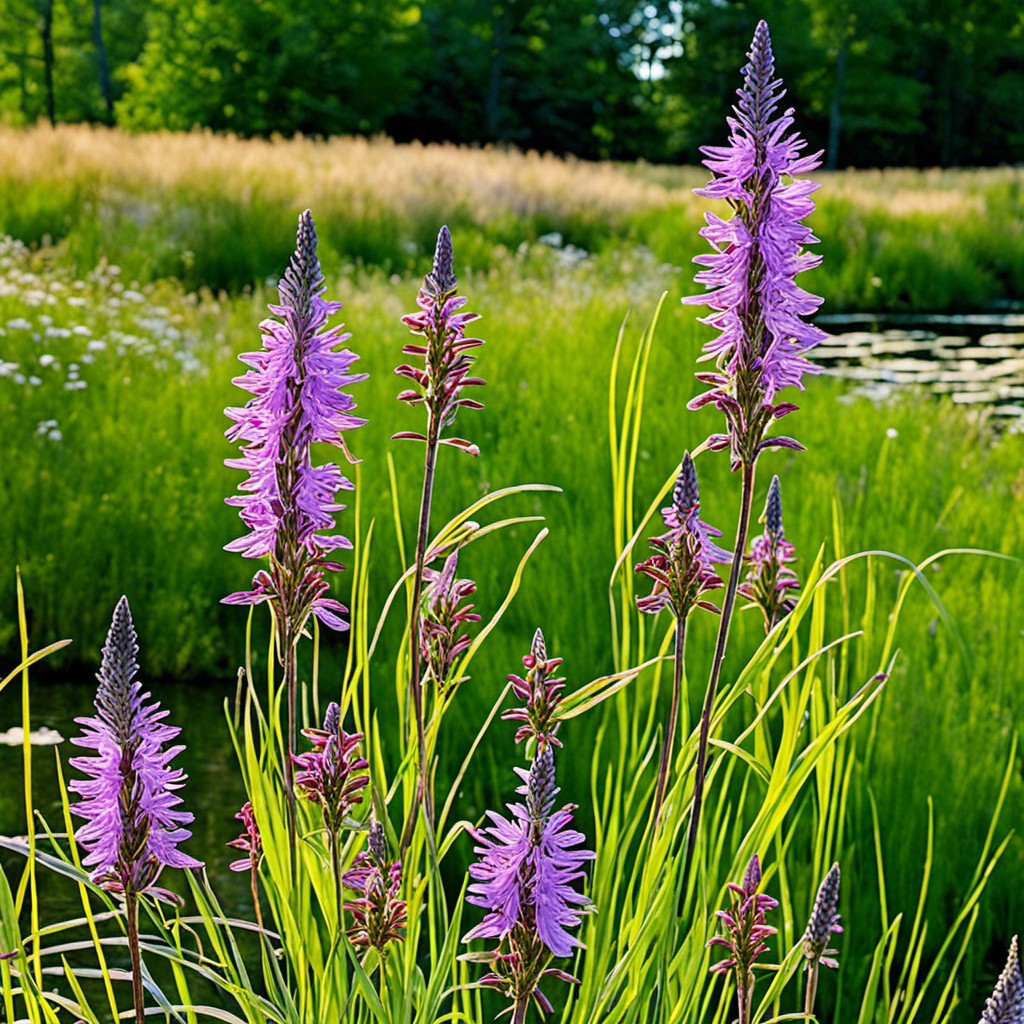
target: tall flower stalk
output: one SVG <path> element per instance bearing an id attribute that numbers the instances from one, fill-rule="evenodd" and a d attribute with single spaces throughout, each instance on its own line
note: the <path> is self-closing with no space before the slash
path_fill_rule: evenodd
<path id="1" fill-rule="evenodd" d="M 762 520 L 765 524 L 764 533 L 753 541 L 749 554 L 745 556 L 748 563 L 747 576 L 738 588 L 738 593 L 750 601 L 749 607 L 756 607 L 762 612 L 766 634 L 797 605 L 793 592 L 799 589 L 800 584 L 796 573 L 788 566 L 794 561 L 795 547 L 785 537 L 782 512 L 781 489 L 778 476 L 772 476 Z"/>
<path id="2" fill-rule="evenodd" d="M 553 1008 L 539 987 L 544 978 L 552 977 L 573 983 L 577 980 L 560 969 L 549 967 L 552 957 L 568 957 L 581 943 L 568 931 L 580 923 L 582 914 L 591 908 L 587 898 L 575 890 L 573 883 L 584 877 L 583 864 L 595 854 L 579 847 L 586 837 L 570 827 L 575 806 L 568 805 L 555 812 L 554 802 L 559 790 L 555 783 L 554 747 L 546 743 L 535 757 L 529 770 L 515 769 L 524 784 L 517 789 L 524 802 L 509 804 L 510 818 L 488 810 L 491 825 L 473 831 L 479 860 L 468 869 L 473 880 L 466 900 L 488 911 L 482 922 L 466 934 L 464 942 L 479 938 L 498 938 L 500 946 L 484 955 L 492 970 L 480 982 L 503 992 L 512 1002 L 512 1024 L 523 1024 L 531 1001 L 535 1001 L 545 1014 Z"/>
<path id="3" fill-rule="evenodd" d="M 714 178 L 697 195 L 728 202 L 735 214 L 728 220 L 708 212 L 702 234 L 714 251 L 694 260 L 705 268 L 695 276 L 709 291 L 683 301 L 709 306 L 712 312 L 702 320 L 720 332 L 701 358 L 715 360 L 715 370 L 696 375 L 710 389 L 689 403 L 693 410 L 712 403 L 725 415 L 726 430 L 707 439 L 710 450 L 730 450 L 733 469 L 741 472 L 741 503 L 732 562 L 703 709 L 684 866 L 688 872 L 696 841 L 703 798 L 710 720 L 727 644 L 752 507 L 756 461 L 762 452 L 772 447 L 803 448 L 793 437 L 766 436 L 772 422 L 798 409 L 792 402 L 777 401 L 778 392 L 791 385 L 802 389 L 802 374 L 817 371 L 806 353 L 826 335 L 806 321 L 822 300 L 795 284 L 796 275 L 819 264 L 820 258 L 803 248 L 817 240 L 802 220 L 815 209 L 810 195 L 819 186 L 799 176 L 818 166 L 820 154 L 800 156 L 806 144 L 792 128 L 793 110 L 777 111 L 784 92 L 782 80 L 776 77 L 768 26 L 761 20 L 756 29 L 730 125 L 729 145 L 702 149 Z"/>
<path id="4" fill-rule="evenodd" d="M 808 1018 L 813 1015 L 817 989 L 819 970 L 822 965 L 834 969 L 838 969 L 838 962 L 835 958 L 836 950 L 829 948 L 829 942 L 832 934 L 841 933 L 839 909 L 840 873 L 839 865 L 834 863 L 818 889 L 808 924 L 802 939 L 807 977 L 804 1014 Z"/>
<path id="5" fill-rule="evenodd" d="M 328 850 L 335 886 L 336 910 L 339 933 L 342 927 L 343 900 L 342 895 L 343 876 L 341 870 L 341 836 L 348 814 L 355 805 L 362 802 L 362 790 L 369 784 L 369 777 L 361 772 L 368 768 L 368 762 L 358 754 L 358 747 L 364 736 L 360 733 L 348 734 L 343 730 L 339 705 L 333 702 L 327 708 L 322 729 L 304 729 L 303 734 L 312 744 L 313 750 L 293 757 L 299 770 L 295 778 L 296 788 L 304 797 L 320 806 L 328 839 Z"/>
<path id="6" fill-rule="evenodd" d="M 164 723 L 168 713 L 149 698 L 138 678 L 137 637 L 127 599 L 123 596 L 116 606 L 102 655 L 94 716 L 76 719 L 84 733 L 72 742 L 94 754 L 72 758 L 70 764 L 89 778 L 69 782 L 69 789 L 83 798 L 70 809 L 86 822 L 76 831 L 75 840 L 87 851 L 82 864 L 91 869 L 91 880 L 98 886 L 123 898 L 131 962 L 134 1009 L 137 1024 L 144 1022 L 144 998 L 138 927 L 138 902 L 145 896 L 176 903 L 176 895 L 156 885 L 163 868 L 200 868 L 202 863 L 177 849 L 191 834 L 186 827 L 194 820 L 191 813 L 180 809 L 184 772 L 169 765 L 184 746 L 166 746 L 179 735 L 181 729 Z"/>
<path id="7" fill-rule="evenodd" d="M 455 419 L 460 408 L 483 408 L 480 402 L 462 396 L 464 388 L 485 383 L 468 373 L 475 358 L 468 353 L 483 344 L 482 340 L 465 336 L 467 326 L 480 318 L 478 314 L 462 311 L 468 299 L 458 296 L 450 232 L 444 225 L 439 232 L 431 272 L 426 275 L 416 301 L 421 311 L 402 317 L 412 334 L 424 340 L 403 346 L 403 354 L 423 361 L 422 367 L 404 363 L 394 370 L 416 386 L 400 393 L 397 399 L 413 406 L 424 404 L 427 418 L 426 433 L 407 431 L 392 435 L 396 438 L 425 442 L 425 458 L 422 493 L 418 521 L 410 621 L 410 695 L 413 711 L 418 755 L 417 790 L 403 840 L 403 848 L 411 837 L 419 805 L 423 804 L 428 821 L 433 821 L 433 802 L 430 790 L 424 712 L 419 611 L 423 587 L 437 457 L 440 445 L 449 445 L 474 456 L 479 454 L 478 446 L 463 438 L 442 435 Z"/>
<path id="8" fill-rule="evenodd" d="M 729 562 L 730 555 L 715 544 L 711 538 L 721 536 L 721 532 L 701 521 L 699 488 L 696 470 L 690 454 L 685 452 L 672 494 L 671 504 L 661 511 L 668 532 L 648 541 L 655 554 L 635 567 L 635 571 L 652 579 L 654 584 L 651 594 L 637 598 L 637 609 L 653 615 L 668 607 L 675 617 L 674 672 L 670 712 L 663 742 L 654 806 L 655 823 L 659 821 L 668 780 L 682 694 L 686 622 L 692 610 L 698 606 L 718 614 L 719 608 L 705 598 L 706 593 L 724 586 L 713 565 Z"/>
<path id="9" fill-rule="evenodd" d="M 325 442 L 348 452 L 341 435 L 366 423 L 352 414 L 356 402 L 343 389 L 367 378 L 349 370 L 358 357 L 342 346 L 351 336 L 340 326 L 328 327 L 328 319 L 339 311 L 342 303 L 324 301 L 325 284 L 317 254 L 317 237 L 311 212 L 307 210 L 299 217 L 296 250 L 278 287 L 280 304 L 268 307 L 277 319 L 267 319 L 260 325 L 264 347 L 239 358 L 251 368 L 233 382 L 253 396 L 245 406 L 225 409 L 233 424 L 225 435 L 242 446 L 242 457 L 225 461 L 229 467 L 244 470 L 249 475 L 227 503 L 237 507 L 248 532 L 225 547 L 250 558 L 269 558 L 269 566 L 256 572 L 251 590 L 230 595 L 223 602 L 237 604 L 270 603 L 276 629 L 277 651 L 286 686 L 287 730 L 284 764 L 291 846 L 296 842 L 293 761 L 296 727 L 297 645 L 311 614 L 330 629 L 345 630 L 345 608 L 328 594 L 330 586 L 325 573 L 344 568 L 329 557 L 334 550 L 353 547 L 347 537 L 327 532 L 335 528 L 335 513 L 345 507 L 336 502 L 337 492 L 354 488 L 335 463 L 312 464 L 312 445 Z"/>
<path id="10" fill-rule="evenodd" d="M 716 916 L 724 927 L 726 935 L 713 937 L 706 946 L 723 946 L 728 952 L 728 957 L 709 968 L 714 973 L 734 972 L 737 990 L 738 1024 L 751 1024 L 755 978 L 753 972 L 756 960 L 767 950 L 766 939 L 778 931 L 766 923 L 766 913 L 778 907 L 778 900 L 759 892 L 762 875 L 759 857 L 755 854 L 747 866 L 742 884 L 728 883 L 731 905 L 729 910 L 716 910 Z"/>
<path id="11" fill-rule="evenodd" d="M 513 1024 L 524 1023 L 531 1002 L 536 1002 L 542 1013 L 551 1013 L 553 1007 L 539 987 L 546 977 L 577 984 L 577 979 L 550 964 L 554 957 L 569 957 L 581 943 L 570 932 L 592 908 L 588 898 L 575 890 L 574 883 L 584 877 L 583 865 L 595 855 L 582 847 L 585 836 L 571 827 L 574 804 L 554 810 L 557 793 L 554 750 L 562 744 L 555 736 L 558 726 L 556 716 L 563 680 L 551 678 L 561 659 L 548 659 L 543 635 L 538 628 L 525 663 L 527 677 L 510 676 L 515 692 L 526 704 L 502 716 L 521 723 L 515 738 L 534 745 L 534 755 L 529 769 L 515 768 L 523 784 L 517 790 L 524 800 L 508 805 L 510 818 L 488 810 L 489 825 L 471 830 L 479 860 L 468 868 L 472 879 L 466 901 L 487 910 L 483 921 L 464 936 L 465 943 L 477 938 L 498 939 L 498 947 L 481 954 L 468 954 L 466 959 L 487 962 L 491 971 L 479 983 L 496 989 L 509 998 Z"/>

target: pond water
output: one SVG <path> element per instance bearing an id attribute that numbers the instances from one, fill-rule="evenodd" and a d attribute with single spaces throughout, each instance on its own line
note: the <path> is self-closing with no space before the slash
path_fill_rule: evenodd
<path id="1" fill-rule="evenodd" d="M 813 359 L 833 375 L 857 382 L 856 392 L 881 401 L 899 387 L 921 386 L 937 394 L 949 395 L 956 404 L 989 408 L 993 417 L 1014 429 L 1024 429 L 1024 312 L 1000 312 L 994 313 L 921 317 L 862 314 L 822 315 L 815 322 L 832 336 L 814 350 Z"/>
<path id="2" fill-rule="evenodd" d="M 233 817 L 245 799 L 225 716 L 225 697 L 235 692 L 234 681 L 202 683 L 177 681 L 152 683 L 143 683 L 169 712 L 168 721 L 184 728 L 179 741 L 188 745 L 174 763 L 184 768 L 189 777 L 182 794 L 186 808 L 194 813 L 193 838 L 182 848 L 207 864 L 208 873 L 221 901 L 233 912 L 245 913 L 249 903 L 247 877 L 230 872 L 227 867 L 236 854 L 224 845 L 239 834 L 240 824 Z M 82 776 L 67 764 L 69 758 L 85 753 L 69 741 L 82 733 L 73 718 L 93 714 L 95 679 L 52 679 L 37 675 L 31 680 L 34 804 L 52 830 L 63 832 L 55 752 L 61 757 L 65 781 Z M 26 829 L 22 784 L 23 768 L 21 741 L 20 680 L 13 681 L 5 692 L 0 720 L 0 773 L 9 783 L 0 788 L 0 835 L 25 835 Z M 81 911 L 76 889 L 67 879 L 44 872 L 39 876 L 48 919 L 75 917 Z M 0 860 L 14 885 L 25 860 L 4 852 Z M 170 871 L 167 885 L 178 890 L 180 886 Z"/>

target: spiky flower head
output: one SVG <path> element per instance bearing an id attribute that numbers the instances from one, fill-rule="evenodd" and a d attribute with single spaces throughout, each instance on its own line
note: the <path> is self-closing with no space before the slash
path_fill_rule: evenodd
<path id="1" fill-rule="evenodd" d="M 720 332 L 717 338 L 705 346 L 703 359 L 715 359 L 715 371 L 696 375 L 710 390 L 691 402 L 690 409 L 713 403 L 725 414 L 729 432 L 709 438 L 712 450 L 731 448 L 734 467 L 753 464 L 761 450 L 775 446 L 802 448 L 792 437 L 765 438 L 772 421 L 797 409 L 791 402 L 776 402 L 777 393 L 790 385 L 803 389 L 802 376 L 820 369 L 809 362 L 806 355 L 826 334 L 806 321 L 823 301 L 796 284 L 797 275 L 818 265 L 821 257 L 805 252 L 805 246 L 818 241 L 802 222 L 815 208 L 810 196 L 819 186 L 800 177 L 818 166 L 820 154 L 801 156 L 805 143 L 792 129 L 793 109 L 777 112 L 785 89 L 776 74 L 768 26 L 761 20 L 756 29 L 733 116 L 728 119 L 730 134 L 728 146 L 702 148 L 713 177 L 707 187 L 695 190 L 701 197 L 727 201 L 735 212 L 729 221 L 709 212 L 701 235 L 712 245 L 713 253 L 694 258 L 704 268 L 695 278 L 709 290 L 704 295 L 688 297 L 684 302 L 709 306 L 712 312 L 701 320 Z"/>
<path id="2" fill-rule="evenodd" d="M 548 658 L 545 639 L 539 627 L 535 632 L 530 653 L 522 658 L 526 672 L 524 677 L 514 674 L 508 676 L 513 692 L 519 700 L 524 702 L 523 706 L 502 712 L 502 719 L 522 722 L 515 735 L 515 742 L 535 740 L 538 752 L 548 745 L 563 746 L 556 735 L 559 725 L 557 713 L 566 679 L 554 675 L 563 660 L 559 658 Z"/>
<path id="3" fill-rule="evenodd" d="M 362 801 L 361 791 L 368 785 L 369 777 L 360 773 L 368 767 L 367 761 L 358 755 L 357 748 L 363 738 L 362 734 L 347 734 L 341 727 L 340 709 L 333 701 L 327 708 L 323 729 L 303 729 L 303 735 L 313 744 L 313 750 L 293 757 L 294 764 L 301 770 L 295 775 L 295 787 L 301 795 L 321 806 L 325 827 L 333 836 L 338 834 L 351 808 Z"/>
<path id="4" fill-rule="evenodd" d="M 279 285 L 279 304 L 268 307 L 277 319 L 266 319 L 261 325 L 263 349 L 239 357 L 250 369 L 233 382 L 253 396 L 245 406 L 224 410 L 234 422 L 225 435 L 242 446 L 242 457 L 225 461 L 227 466 L 247 472 L 239 494 L 225 500 L 236 507 L 249 532 L 225 546 L 250 558 L 270 557 L 270 568 L 256 573 L 251 590 L 230 595 L 224 603 L 253 604 L 269 600 L 296 635 L 311 613 L 330 629 L 345 629 L 342 605 L 327 596 L 329 586 L 324 573 L 343 568 L 325 557 L 330 551 L 353 546 L 346 537 L 328 532 L 335 528 L 335 513 L 345 507 L 336 502 L 337 492 L 354 487 L 336 464 L 313 465 L 310 453 L 314 444 L 329 443 L 347 453 L 342 434 L 366 423 L 351 413 L 356 404 L 345 389 L 368 375 L 348 372 L 358 357 L 346 348 L 338 348 L 352 337 L 341 326 L 327 327 L 328 319 L 340 309 L 342 303 L 323 301 L 324 281 L 316 251 L 317 237 L 312 216 L 308 210 L 300 216 L 295 253 Z"/>
<path id="5" fill-rule="evenodd" d="M 526 801 L 507 805 L 512 818 L 488 810 L 491 825 L 472 831 L 479 860 L 468 869 L 474 881 L 469 887 L 467 901 L 488 911 L 482 923 L 466 934 L 464 942 L 480 937 L 504 938 L 519 926 L 529 930 L 556 956 L 569 956 L 581 943 L 567 930 L 579 924 L 583 913 L 590 907 L 589 900 L 574 889 L 573 884 L 584 877 L 583 864 L 595 855 L 579 847 L 586 837 L 569 827 L 575 807 L 570 804 L 557 811 L 552 810 L 557 792 L 553 748 L 548 744 L 537 755 L 530 770 L 515 769 L 524 784 L 516 789 Z"/>
<path id="6" fill-rule="evenodd" d="M 441 226 L 436 243 L 432 269 L 425 279 L 423 288 L 437 301 L 442 302 L 457 291 L 458 282 L 454 269 L 454 257 L 450 232 L 447 226 Z"/>
<path id="7" fill-rule="evenodd" d="M 464 438 L 442 436 L 443 430 L 454 422 L 460 408 L 481 409 L 482 403 L 462 396 L 464 388 L 484 385 L 484 380 L 469 375 L 474 359 L 469 353 L 484 343 L 480 338 L 466 338 L 466 326 L 479 319 L 479 314 L 461 312 L 468 300 L 456 294 L 457 283 L 450 234 L 447 227 L 442 227 L 438 237 L 432 270 L 426 276 L 416 299 L 421 312 L 405 315 L 403 321 L 413 334 L 422 338 L 423 342 L 410 343 L 403 347 L 402 354 L 424 360 L 422 367 L 404 364 L 397 367 L 395 373 L 412 381 L 415 387 L 400 393 L 397 400 L 414 405 L 425 404 L 427 411 L 427 434 L 410 431 L 399 432 L 392 437 L 453 446 L 472 455 L 479 455 L 479 447 Z"/>
<path id="8" fill-rule="evenodd" d="M 539 987 L 545 977 L 576 983 L 578 979 L 550 965 L 553 956 L 571 956 L 573 948 L 583 945 L 568 931 L 580 923 L 582 914 L 593 910 L 588 899 L 574 888 L 574 883 L 584 877 L 583 866 L 595 854 L 579 847 L 585 836 L 569 827 L 575 807 L 571 805 L 553 811 L 556 795 L 554 747 L 549 743 L 539 747 L 529 770 L 515 769 L 523 783 L 517 790 L 525 802 L 509 804 L 510 819 L 488 810 L 491 825 L 472 831 L 479 860 L 468 869 L 473 881 L 466 900 L 488 911 L 482 922 L 465 935 L 463 942 L 483 937 L 499 939 L 498 947 L 487 952 L 468 954 L 464 958 L 488 962 L 491 970 L 479 983 L 499 990 L 518 1007 L 534 999 L 545 1013 L 553 1008 Z"/>
<path id="9" fill-rule="evenodd" d="M 839 923 L 840 870 L 838 863 L 834 863 L 826 875 L 818 889 L 808 924 L 803 937 L 803 954 L 809 968 L 819 963 L 834 969 L 838 968 L 838 963 L 833 955 L 836 951 L 828 948 L 831 935 L 844 931 Z"/>
<path id="10" fill-rule="evenodd" d="M 464 680 L 450 678 L 456 661 L 471 644 L 471 635 L 461 630 L 470 623 L 479 622 L 481 617 L 473 611 L 473 605 L 461 603 L 476 591 L 476 584 L 470 579 L 456 579 L 459 556 L 456 548 L 446 559 L 440 572 L 426 567 L 423 572 L 424 592 L 421 607 L 420 654 L 427 664 L 427 672 L 441 691 Z"/>
<path id="11" fill-rule="evenodd" d="M 770 538 L 776 540 L 780 539 L 784 536 L 783 523 L 783 518 L 780 481 L 778 475 L 773 475 L 770 484 L 763 516 L 766 535 Z"/>
<path id="12" fill-rule="evenodd" d="M 1018 937 L 1015 935 L 1012 939 L 1006 964 L 997 982 L 992 994 L 988 999 L 979 1024 L 1024 1024 L 1024 984 L 1019 957 Z"/>
<path id="13" fill-rule="evenodd" d="M 383 827 L 375 818 L 371 823 L 366 850 L 358 854 L 351 869 L 342 877 L 344 886 L 358 895 L 356 899 L 347 901 L 343 907 L 352 914 L 353 924 L 348 931 L 349 940 L 358 948 L 374 948 L 381 957 L 386 956 L 388 943 L 402 940 L 402 933 L 406 920 L 406 902 L 399 899 L 402 877 L 402 866 L 400 860 L 391 860 L 388 854 L 386 835 Z"/>
<path id="14" fill-rule="evenodd" d="M 765 525 L 764 533 L 753 540 L 750 552 L 743 557 L 748 564 L 748 574 L 737 590 L 750 601 L 749 607 L 758 607 L 762 612 L 766 632 L 770 632 L 774 625 L 791 612 L 796 605 L 795 592 L 801 586 L 796 573 L 789 566 L 795 559 L 795 546 L 785 538 L 782 514 L 781 488 L 778 476 L 773 476 L 761 520 Z"/>
<path id="15" fill-rule="evenodd" d="M 715 915 L 725 928 L 726 935 L 713 937 L 706 946 L 720 946 L 729 950 L 729 957 L 709 968 L 714 973 L 724 973 L 735 969 L 741 989 L 752 982 L 751 971 L 755 961 L 768 947 L 764 940 L 777 932 L 776 928 L 766 924 L 765 914 L 778 906 L 778 900 L 758 892 L 761 881 L 760 858 L 755 854 L 747 865 L 742 884 L 728 883 L 731 903 L 730 909 L 716 911 Z"/>
<path id="16" fill-rule="evenodd" d="M 257 869 L 263 854 L 262 839 L 251 802 L 247 801 L 236 814 L 235 818 L 241 821 L 243 826 L 242 831 L 237 838 L 227 843 L 228 846 L 242 851 L 247 855 L 243 858 L 232 862 L 229 866 L 230 870 L 238 872 Z"/>
<path id="17" fill-rule="evenodd" d="M 83 798 L 70 809 L 86 822 L 75 832 L 76 841 L 87 851 L 82 864 L 92 869 L 91 880 L 106 890 L 132 897 L 147 893 L 168 901 L 176 897 L 155 885 L 164 867 L 197 868 L 203 864 L 177 848 L 192 834 L 184 827 L 193 821 L 192 813 L 179 809 L 183 799 L 177 794 L 186 780 L 184 772 L 169 765 L 184 746 L 165 746 L 179 735 L 180 729 L 163 723 L 168 713 L 144 691 L 138 678 L 137 636 L 127 599 L 122 597 L 116 607 L 102 654 L 94 716 L 75 719 L 84 731 L 73 743 L 96 754 L 72 758 L 70 764 L 89 778 L 69 782 L 69 789 Z"/>
<path id="18" fill-rule="evenodd" d="M 637 599 L 637 609 L 653 615 L 667 607 L 680 619 L 684 619 L 694 607 L 698 606 L 717 613 L 719 608 L 703 598 L 706 593 L 724 585 L 713 566 L 730 562 L 731 556 L 712 540 L 722 532 L 700 520 L 700 500 L 696 469 L 690 454 L 685 452 L 673 490 L 671 505 L 661 510 L 667 533 L 649 539 L 649 544 L 656 554 L 635 566 L 635 571 L 651 578 L 654 582 L 652 593 Z"/>

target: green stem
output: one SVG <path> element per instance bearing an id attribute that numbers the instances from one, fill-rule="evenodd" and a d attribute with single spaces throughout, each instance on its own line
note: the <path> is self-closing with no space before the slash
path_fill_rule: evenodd
<path id="1" fill-rule="evenodd" d="M 125 900 L 128 940 L 131 963 L 131 972 L 133 996 L 136 1024 L 144 1024 L 144 996 L 137 916 L 138 896 L 133 893 L 126 893 Z"/>
<path id="2" fill-rule="evenodd" d="M 669 774 L 675 735 L 677 729 L 681 695 L 685 645 L 686 616 L 676 619 L 674 658 L 674 671 L 672 696 L 668 723 L 663 743 L 654 807 L 655 830 L 660 822 L 660 816 Z"/>
<path id="3" fill-rule="evenodd" d="M 344 930 L 342 884 L 340 861 L 340 838 L 337 832 L 331 832 L 329 837 L 332 872 L 334 879 L 335 901 L 337 929 L 337 936 L 339 943 Z"/>
<path id="4" fill-rule="evenodd" d="M 287 738 L 285 746 L 284 773 L 287 798 L 289 841 L 289 849 L 294 858 L 297 841 L 297 813 L 294 780 L 294 764 L 293 760 L 295 733 L 297 677 L 295 644 L 288 624 L 283 624 L 281 639 L 283 647 L 281 656 L 286 690 L 287 712 Z"/>
<path id="5" fill-rule="evenodd" d="M 753 462 L 743 464 L 741 505 L 731 569 L 722 610 L 715 650 L 701 717 L 699 741 L 690 818 L 682 874 L 682 893 L 686 893 L 686 884 L 692 864 L 698 832 L 705 783 L 707 754 L 711 718 L 725 654 L 750 521 L 754 487 L 755 466 Z"/>

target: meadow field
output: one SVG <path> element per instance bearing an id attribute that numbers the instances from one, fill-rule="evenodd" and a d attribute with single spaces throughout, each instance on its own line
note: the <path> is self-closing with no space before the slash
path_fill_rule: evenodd
<path id="1" fill-rule="evenodd" d="M 367 380 L 352 389 L 367 424 L 348 441 L 360 462 L 341 531 L 357 539 L 357 557 L 373 524 L 362 615 L 374 622 L 411 554 L 422 453 L 389 437 L 418 427 L 416 413 L 395 401 L 405 326 L 442 222 L 451 228 L 460 293 L 479 314 L 482 411 L 461 413 L 460 429 L 481 448 L 479 460 L 444 451 L 434 513 L 442 523 L 479 498 L 515 484 L 553 485 L 505 499 L 502 515 L 524 519 L 471 545 L 460 564 L 485 622 L 500 606 L 541 526 L 549 531 L 530 558 L 515 597 L 462 683 L 439 756 L 438 779 L 451 780 L 538 625 L 574 687 L 620 668 L 627 649 L 616 558 L 687 451 L 716 429 L 714 411 L 687 412 L 697 357 L 710 332 L 679 299 L 695 292 L 691 264 L 706 203 L 689 191 L 707 176 L 697 169 L 587 164 L 531 154 L 347 140 L 245 141 L 202 134 L 126 136 L 91 128 L 0 133 L 0 436 L 0 646 L 6 671 L 19 663 L 14 566 L 23 580 L 33 649 L 67 636 L 75 642 L 35 670 L 39 697 L 56 677 L 91 679 L 117 597 L 128 594 L 142 641 L 143 675 L 168 692 L 186 679 L 231 700 L 246 649 L 246 612 L 218 602 L 248 584 L 251 570 L 222 548 L 240 529 L 224 500 L 237 486 L 223 408 L 239 403 L 237 355 L 258 347 L 258 327 L 294 244 L 296 214 L 313 209 L 330 300 L 337 299 Z M 1014 835 L 988 876 L 981 865 L 1024 816 L 1024 780 L 1013 752 L 1024 709 L 1024 575 L 1024 434 L 996 430 L 990 417 L 912 389 L 875 404 L 832 376 L 809 377 L 790 428 L 808 450 L 767 453 L 758 478 L 782 477 L 787 537 L 796 545 L 798 574 L 864 550 L 832 583 L 780 657 L 794 669 L 819 637 L 864 632 L 822 662 L 816 683 L 841 704 L 895 654 L 886 687 L 850 733 L 849 746 L 789 812 L 792 835 L 827 833 L 843 864 L 844 970 L 822 998 L 851 1008 L 834 1020 L 924 1020 L 948 980 L 968 1003 L 947 1019 L 966 1019 L 990 987 L 1024 915 L 1024 842 Z M 813 225 L 825 261 L 807 285 L 825 296 L 824 311 L 965 312 L 1019 302 L 1024 294 L 1024 170 L 823 173 Z M 918 1004 L 893 1005 L 891 1017 L 865 1015 L 862 998 L 880 936 L 900 912 L 908 922 L 890 947 L 898 965 L 908 950 L 939 979 Z M 571 724 L 576 749 L 600 750 L 628 732 L 638 747 L 651 709 L 666 706 L 668 683 L 647 672 L 626 693 Z M 731 536 L 739 485 L 724 456 L 700 456 L 702 516 Z M 402 702 L 393 667 L 404 629 L 395 619 L 382 632 L 373 692 L 382 733 L 395 729 Z M 510 751 L 482 749 L 482 766 L 461 786 L 459 818 L 477 819 L 508 776 Z M 664 292 L 650 351 L 628 489 L 613 435 L 638 408 L 630 374 Z M 589 757 L 565 761 L 560 782 L 591 836 L 602 799 Z M 688 643 L 689 723 L 697 717 L 716 626 L 696 619 Z M 723 679 L 738 679 L 764 638 L 757 612 L 738 615 Z M 340 692 L 348 642 L 320 635 L 319 693 Z M 253 672 L 266 672 L 267 614 L 254 612 Z M 19 796 L 0 796 L 0 831 L 14 830 Z M 811 864 L 790 870 L 793 887 L 811 885 Z M 235 811 L 212 802 L 228 840 Z M 727 714 L 742 724 L 756 685 Z M 988 878 L 983 897 L 964 907 L 980 878 Z"/>

